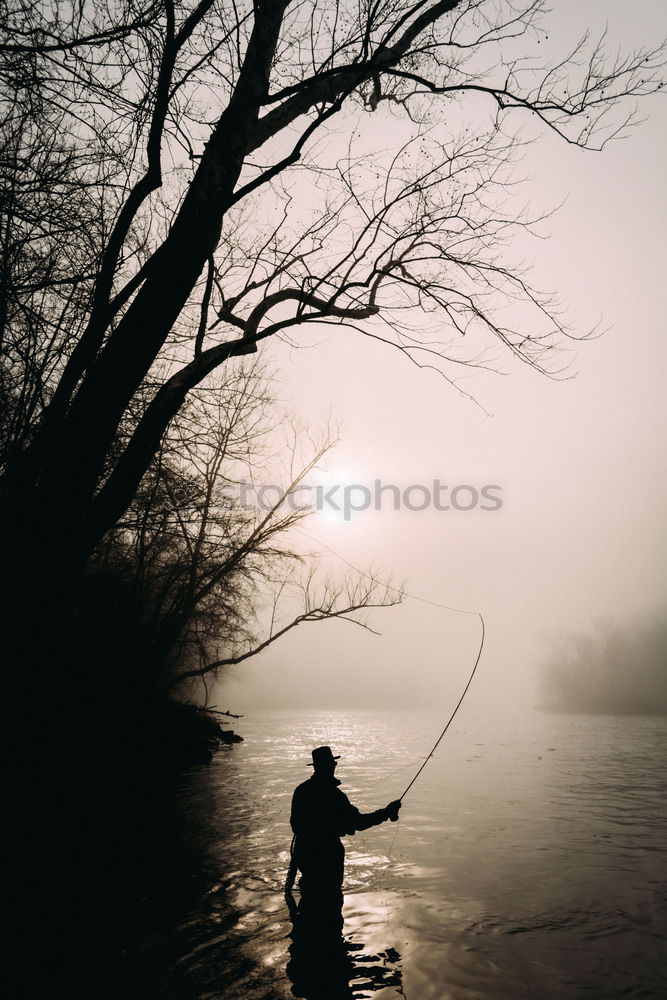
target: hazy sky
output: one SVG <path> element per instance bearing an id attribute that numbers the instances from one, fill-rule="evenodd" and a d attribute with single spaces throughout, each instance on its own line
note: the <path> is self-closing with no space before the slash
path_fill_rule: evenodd
<path id="1" fill-rule="evenodd" d="M 527 196 L 537 210 L 566 202 L 541 230 L 549 238 L 520 248 L 534 263 L 533 282 L 558 291 L 571 321 L 582 333 L 601 320 L 605 336 L 576 346 L 567 381 L 551 381 L 528 368 L 505 364 L 507 376 L 472 371 L 461 384 L 485 409 L 476 406 L 431 372 L 418 370 L 395 352 L 344 329 L 325 328 L 298 337 L 308 351 L 270 344 L 268 351 L 285 403 L 313 428 L 332 417 L 342 425 L 342 441 L 326 463 L 331 480 L 371 483 L 377 478 L 398 483 L 500 484 L 504 506 L 498 511 L 367 511 L 348 522 L 316 514 L 302 526 L 309 536 L 361 568 L 383 566 L 414 595 L 483 613 L 488 630 L 484 653 L 471 699 L 480 703 L 522 697 L 534 700 L 540 659 L 555 637 L 611 619 L 626 619 L 663 605 L 665 592 L 665 518 L 667 483 L 663 422 L 667 348 L 664 334 L 667 102 L 660 96 L 643 104 L 644 123 L 599 155 L 548 139 L 526 153 Z M 446 704 L 464 684 L 476 656 L 479 620 L 408 600 L 401 607 L 372 614 L 372 624 L 384 633 L 377 638 L 347 624 L 307 625 L 219 684 L 217 704 L 247 713 L 257 706 Z M 572 19 L 599 30 L 608 19 L 610 37 L 628 45 L 652 43 L 667 35 L 667 8 L 658 0 L 639 3 L 597 2 L 559 3 L 551 17 L 576 34 Z M 345 565 L 326 552 L 322 560 L 344 573 Z M 303 535 L 297 545 L 317 547 Z"/>

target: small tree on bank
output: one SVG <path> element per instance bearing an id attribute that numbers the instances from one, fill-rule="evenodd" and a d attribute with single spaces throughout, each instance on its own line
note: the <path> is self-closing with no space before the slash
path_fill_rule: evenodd
<path id="1" fill-rule="evenodd" d="M 242 364 L 226 381 L 211 380 L 206 389 L 196 389 L 170 425 L 127 513 L 99 544 L 89 562 L 76 619 L 78 636 L 88 636 L 89 654 L 103 674 L 111 678 L 121 698 L 141 697 L 144 702 L 178 689 L 206 699 L 207 688 L 196 681 L 257 654 L 299 624 L 336 618 L 364 625 L 363 611 L 398 603 L 402 592 L 374 577 L 351 573 L 335 583 L 318 573 L 312 556 L 294 552 L 290 531 L 312 512 L 310 505 L 299 499 L 309 492 L 308 478 L 335 442 L 328 435 L 317 441 L 291 427 L 286 441 L 275 426 L 276 406 L 264 368 L 256 359 Z M 252 494 L 251 482 L 284 483 Z M 283 437 L 281 453 L 273 458 L 277 437 Z"/>

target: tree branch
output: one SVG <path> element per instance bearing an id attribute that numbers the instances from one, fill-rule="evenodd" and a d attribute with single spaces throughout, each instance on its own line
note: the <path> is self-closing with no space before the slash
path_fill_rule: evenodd
<path id="1" fill-rule="evenodd" d="M 258 654 L 297 626 L 306 622 L 320 621 L 337 619 L 346 621 L 372 631 L 365 623 L 348 616 L 363 609 L 388 607 L 400 603 L 400 600 L 388 600 L 378 603 L 366 603 L 352 604 L 339 610 L 334 611 L 320 607 L 308 610 L 297 616 L 286 625 L 251 649 L 237 655 L 216 660 L 200 668 L 185 671 L 175 677 L 170 683 L 169 687 L 173 687 L 187 679 L 203 676 L 224 666 L 236 665 Z"/>

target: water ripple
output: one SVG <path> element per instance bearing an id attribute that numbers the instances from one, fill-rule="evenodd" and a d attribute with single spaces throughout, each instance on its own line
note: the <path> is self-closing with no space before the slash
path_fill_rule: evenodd
<path id="1" fill-rule="evenodd" d="M 391 978 L 383 984 L 382 1000 L 518 1000 L 607 1000 L 663 996 L 667 950 L 665 836 L 667 775 L 666 720 L 535 716 L 529 719 L 479 720 L 455 726 L 406 799 L 400 821 L 347 838 L 346 933 L 368 960 L 355 983 L 358 996 L 369 996 L 363 971 L 399 955 L 402 963 L 402 993 Z M 288 823 L 291 790 L 311 773 L 307 766 L 311 747 L 328 742 L 341 756 L 338 774 L 353 801 L 364 809 L 375 809 L 401 793 L 412 770 L 429 750 L 431 730 L 437 735 L 437 720 L 408 714 L 322 713 L 302 717 L 294 713 L 269 713 L 246 721 L 245 742 L 214 761 L 192 803 L 207 803 L 211 885 L 197 912 L 181 928 L 181 966 L 197 977 L 209 1000 L 285 1000 L 293 994 L 285 972 L 290 925 L 281 894 L 291 835 Z"/>

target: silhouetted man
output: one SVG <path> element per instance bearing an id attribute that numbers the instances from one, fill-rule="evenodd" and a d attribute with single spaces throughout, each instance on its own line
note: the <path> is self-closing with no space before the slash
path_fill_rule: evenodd
<path id="1" fill-rule="evenodd" d="M 295 836 L 293 861 L 302 874 L 300 886 L 304 895 L 322 897 L 329 894 L 340 894 L 343 882 L 345 852 L 340 837 L 370 828 L 387 820 L 396 821 L 401 805 L 400 800 L 393 801 L 385 808 L 363 815 L 339 788 L 340 783 L 334 775 L 339 757 L 334 757 L 329 746 L 321 746 L 312 751 L 313 775 L 294 790 L 290 822 Z"/>

